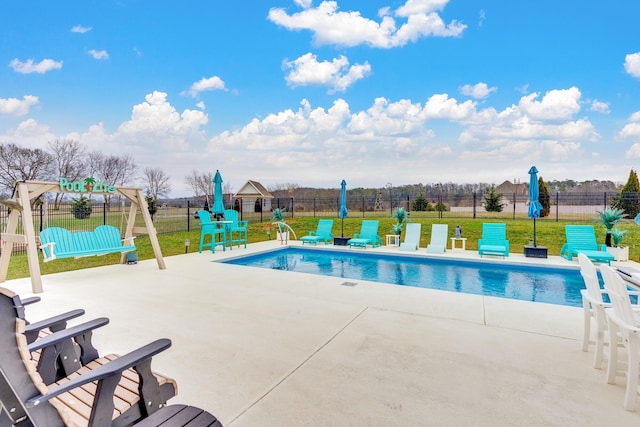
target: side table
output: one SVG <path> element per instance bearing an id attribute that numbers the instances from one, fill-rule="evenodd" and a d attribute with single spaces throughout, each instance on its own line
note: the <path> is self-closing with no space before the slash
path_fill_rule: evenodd
<path id="1" fill-rule="evenodd" d="M 400 242 L 400 236 L 398 235 L 387 234 L 386 237 L 386 245 L 388 246 L 392 246 L 396 247 L 399 246 Z"/>
<path id="2" fill-rule="evenodd" d="M 451 249 L 454 250 L 458 250 L 456 249 L 462 250 L 466 250 L 466 242 L 467 238 L 463 238 L 451 237 Z M 457 241 L 461 242 L 461 247 L 459 248 L 456 247 L 456 242 L 459 242 Z"/>

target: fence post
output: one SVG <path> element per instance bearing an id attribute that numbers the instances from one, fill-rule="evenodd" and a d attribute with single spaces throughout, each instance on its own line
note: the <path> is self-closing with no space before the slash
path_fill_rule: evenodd
<path id="1" fill-rule="evenodd" d="M 410 198 L 408 194 L 407 197 L 407 203 L 406 201 L 407 207 L 406 209 L 409 213 L 410 209 Z"/>
<path id="2" fill-rule="evenodd" d="M 604 202 L 603 209 L 606 209 L 607 205 L 607 195 L 606 190 L 603 195 Z"/>
<path id="3" fill-rule="evenodd" d="M 559 192 L 556 192 L 556 222 L 560 221 L 559 220 Z"/>
<path id="4" fill-rule="evenodd" d="M 314 196 L 313 203 L 313 216 L 315 219 L 316 215 L 316 199 Z"/>
<path id="5" fill-rule="evenodd" d="M 103 225 L 106 225 L 106 202 L 103 202 Z"/>
<path id="6" fill-rule="evenodd" d="M 513 196 L 513 218 L 515 221 L 516 209 L 516 194 L 514 191 Z"/>
<path id="7" fill-rule="evenodd" d="M 190 211 L 190 202 L 191 201 L 187 200 L 187 232 L 190 232 L 190 216 L 191 218 Z"/>
<path id="8" fill-rule="evenodd" d="M 365 203 L 364 194 L 362 197 L 362 213 L 364 219 L 365 216 Z"/>
<path id="9" fill-rule="evenodd" d="M 294 198 L 292 197 L 290 198 L 291 204 L 291 216 L 293 219 L 294 213 Z"/>
<path id="10" fill-rule="evenodd" d="M 476 219 L 476 212 L 477 196 L 476 192 L 473 192 L 473 219 Z"/>

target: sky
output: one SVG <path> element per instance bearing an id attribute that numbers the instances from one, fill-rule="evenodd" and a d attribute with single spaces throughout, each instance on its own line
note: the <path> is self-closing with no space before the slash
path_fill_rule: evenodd
<path id="1" fill-rule="evenodd" d="M 221 173 L 227 189 L 237 191 L 249 179 L 267 186 L 293 184 L 304 187 L 338 188 L 343 178 L 351 188 L 411 184 L 528 182 L 528 169 L 534 164 L 545 181 L 570 179 L 580 181 L 595 179 L 623 183 L 640 164 L 640 4 L 637 0 L 603 1 L 407 0 L 272 0 L 222 1 L 62 0 L 55 2 L 24 0 L 0 5 L 0 142 L 41 149 L 55 139 L 76 139 L 90 151 L 133 156 L 140 170 L 148 167 L 161 168 L 171 177 L 172 197 L 193 195 L 184 180 L 192 171 Z"/>

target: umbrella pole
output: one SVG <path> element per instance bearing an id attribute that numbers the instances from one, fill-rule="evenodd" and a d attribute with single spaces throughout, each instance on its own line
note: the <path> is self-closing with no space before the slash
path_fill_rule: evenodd
<path id="1" fill-rule="evenodd" d="M 341 230 L 341 237 L 344 237 L 344 218 L 341 218 L 342 229 Z"/>
<path id="2" fill-rule="evenodd" d="M 534 242 L 534 247 L 537 247 L 536 240 L 536 219 L 534 216 L 533 220 L 534 224 L 533 230 L 534 234 L 534 239 L 533 244 Z"/>

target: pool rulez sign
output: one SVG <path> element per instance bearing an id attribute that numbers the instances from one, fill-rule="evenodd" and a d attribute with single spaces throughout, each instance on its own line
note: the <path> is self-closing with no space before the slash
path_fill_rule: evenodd
<path id="1" fill-rule="evenodd" d="M 105 193 L 114 194 L 116 190 L 116 186 L 109 185 L 105 182 L 91 178 L 87 178 L 83 180 L 75 181 L 70 181 L 66 178 L 60 176 L 59 181 L 59 186 L 60 190 L 65 192 L 88 193 Z"/>

